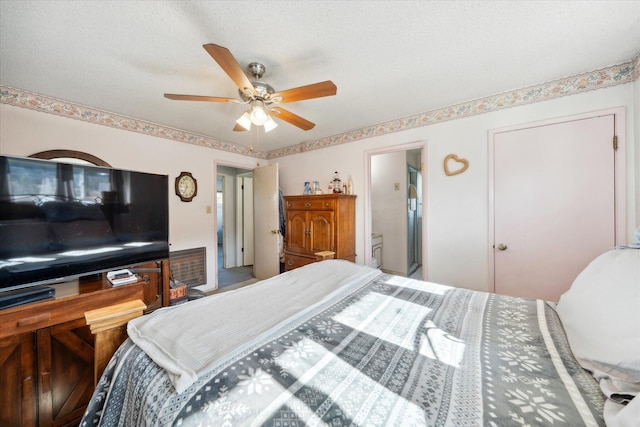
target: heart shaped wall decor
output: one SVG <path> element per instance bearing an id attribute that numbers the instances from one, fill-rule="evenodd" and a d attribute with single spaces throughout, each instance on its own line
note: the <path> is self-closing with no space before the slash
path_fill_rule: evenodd
<path id="1" fill-rule="evenodd" d="M 445 157 L 444 162 L 444 171 L 447 176 L 451 176 L 463 173 L 468 169 L 469 165 L 468 159 L 460 158 L 454 154 L 450 154 Z M 449 165 L 449 160 L 453 160 L 458 167 L 458 170 L 450 170 Z"/>

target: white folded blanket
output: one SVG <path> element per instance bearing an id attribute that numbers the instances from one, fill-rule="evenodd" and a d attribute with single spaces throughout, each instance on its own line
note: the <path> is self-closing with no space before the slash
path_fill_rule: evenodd
<path id="1" fill-rule="evenodd" d="M 177 392 L 183 392 L 203 373 L 211 369 L 229 353 L 261 334 L 275 327 L 297 313 L 319 303 L 334 291 L 339 292 L 341 288 L 362 285 L 381 273 L 379 270 L 342 260 L 328 260 L 311 264 L 237 290 L 224 292 L 176 306 L 157 310 L 151 314 L 134 319 L 128 323 L 128 336 L 150 356 L 153 361 L 166 370 Z"/>

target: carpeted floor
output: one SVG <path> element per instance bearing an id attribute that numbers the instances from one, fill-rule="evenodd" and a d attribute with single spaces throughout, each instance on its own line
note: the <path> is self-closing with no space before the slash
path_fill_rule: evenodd
<path id="1" fill-rule="evenodd" d="M 206 294 L 207 296 L 222 292 L 238 289 L 246 286 L 251 285 L 259 281 L 258 279 L 254 278 L 253 278 L 246 281 L 238 283 L 228 285 L 211 291 L 207 291 Z"/>
<path id="2" fill-rule="evenodd" d="M 253 273 L 253 266 L 248 266 L 244 267 L 239 267 L 224 269 L 226 268 L 218 268 L 218 288 L 226 287 L 232 285 L 250 280 L 254 278 Z M 223 266 L 223 258 L 222 247 L 218 246 L 218 265 Z"/>

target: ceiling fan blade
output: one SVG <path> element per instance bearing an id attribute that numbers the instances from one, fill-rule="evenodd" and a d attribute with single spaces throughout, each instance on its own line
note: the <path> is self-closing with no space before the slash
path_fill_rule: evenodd
<path id="1" fill-rule="evenodd" d="M 242 69 L 229 50 L 223 47 L 213 44 L 206 44 L 202 46 L 229 76 L 240 90 L 244 92 L 245 88 L 250 90 L 253 95 L 256 95 L 256 90 Z"/>
<path id="2" fill-rule="evenodd" d="M 244 131 L 248 131 L 244 127 L 236 123 L 236 124 L 233 129 L 233 131 L 237 132 Z"/>
<path id="3" fill-rule="evenodd" d="M 269 114 L 274 117 L 278 118 L 287 122 L 301 129 L 306 131 L 312 129 L 315 125 L 315 124 L 287 110 L 277 107 L 269 109 Z"/>
<path id="4" fill-rule="evenodd" d="M 276 102 L 280 103 L 285 103 L 328 96 L 336 95 L 337 91 L 336 85 L 331 80 L 300 87 L 273 93 L 270 98 L 280 97 L 283 99 Z"/>
<path id="5" fill-rule="evenodd" d="M 216 97 L 205 96 L 191 95 L 169 94 L 165 94 L 164 96 L 169 99 L 175 100 L 192 101 L 216 102 L 235 102 L 236 100 L 232 98 Z"/>

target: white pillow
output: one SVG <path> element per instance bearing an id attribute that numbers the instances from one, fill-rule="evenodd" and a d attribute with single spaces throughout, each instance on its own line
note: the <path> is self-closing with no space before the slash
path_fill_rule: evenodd
<path id="1" fill-rule="evenodd" d="M 570 346 L 576 358 L 582 367 L 592 372 L 607 396 L 618 393 L 636 395 L 640 392 L 640 249 L 619 249 L 604 253 L 591 262 L 577 277 L 568 291 L 561 296 L 556 308 L 567 335 Z"/>

